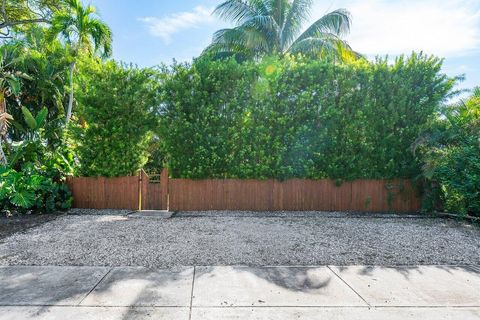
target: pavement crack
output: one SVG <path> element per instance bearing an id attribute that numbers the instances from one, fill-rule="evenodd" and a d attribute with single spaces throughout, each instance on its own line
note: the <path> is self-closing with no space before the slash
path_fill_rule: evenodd
<path id="1" fill-rule="evenodd" d="M 110 274 L 113 269 L 113 267 L 111 267 L 101 278 L 93 287 L 80 301 L 77 305 L 78 306 L 80 306 L 83 301 L 91 294 L 104 279 Z"/>
<path id="2" fill-rule="evenodd" d="M 190 303 L 189 314 L 189 320 L 191 320 L 192 316 L 193 300 L 194 289 L 195 277 L 196 272 L 196 268 L 194 265 L 193 270 L 192 286 L 191 291 Z"/>
<path id="3" fill-rule="evenodd" d="M 339 275 L 329 266 L 326 267 L 338 278 L 346 285 L 362 300 L 369 306 L 367 307 L 372 307 L 372 305 L 365 300 L 356 290 Z"/>

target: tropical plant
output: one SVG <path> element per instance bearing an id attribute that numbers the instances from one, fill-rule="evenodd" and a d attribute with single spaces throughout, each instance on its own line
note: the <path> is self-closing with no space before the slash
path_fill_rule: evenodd
<path id="1" fill-rule="evenodd" d="M 36 212 L 52 212 L 56 210 L 64 210 L 70 208 L 72 201 L 72 197 L 70 192 L 65 184 L 59 183 L 52 178 L 49 171 L 33 165 L 30 163 L 24 165 L 20 171 L 7 167 L 0 167 L 0 207 L 4 210 L 17 210 L 21 211 L 32 210 Z"/>
<path id="2" fill-rule="evenodd" d="M 66 175 L 72 172 L 71 164 L 73 157 L 62 149 L 51 150 L 47 148 L 43 134 L 48 110 L 44 108 L 35 116 L 23 105 L 21 109 L 27 127 L 23 129 L 26 133 L 26 140 L 13 142 L 10 154 L 8 166 L 0 167 L 0 204 L 3 209 L 22 211 L 31 210 L 38 212 L 50 212 L 69 208 L 72 201 L 71 195 L 64 181 Z"/>
<path id="3" fill-rule="evenodd" d="M 74 95 L 74 73 L 78 55 L 83 54 L 91 55 L 98 54 L 102 57 L 107 57 L 111 55 L 112 49 L 112 34 L 110 28 L 97 16 L 95 7 L 90 5 L 84 6 L 80 0 L 65 0 L 66 5 L 65 9 L 55 13 L 51 19 L 50 37 L 54 38 L 58 36 L 70 46 L 72 56 L 72 60 L 70 64 L 69 73 L 70 88 L 66 119 L 67 123 L 70 119 L 72 114 Z"/>
<path id="4" fill-rule="evenodd" d="M 53 148 L 57 147 L 62 139 L 64 126 L 65 112 L 64 106 L 68 98 L 68 68 L 71 61 L 71 57 L 68 49 L 64 46 L 58 40 L 50 41 L 46 38 L 47 29 L 42 27 L 34 26 L 25 30 L 21 39 L 17 41 L 19 49 L 17 53 L 19 62 L 14 65 L 16 69 L 33 76 L 33 80 L 29 81 L 23 81 L 21 98 L 22 104 L 28 108 L 31 112 L 36 113 L 40 112 L 45 106 L 48 110 L 47 123 L 45 135 L 48 141 L 48 145 Z M 23 133 L 25 133 L 14 124 L 9 131 L 9 137 L 13 140 L 24 140 Z M 11 109 L 12 116 L 20 121 L 25 128 L 27 124 L 23 122 L 23 115 L 20 108 Z M 13 103 L 12 99 L 8 100 Z"/>
<path id="5" fill-rule="evenodd" d="M 415 151 L 422 155 L 423 163 L 423 176 L 427 182 L 427 193 L 425 199 L 425 209 L 429 210 L 438 209 L 461 214 L 480 215 L 480 88 L 476 88 L 468 99 L 444 108 L 440 115 L 427 132 L 420 137 L 415 145 Z"/>
<path id="6" fill-rule="evenodd" d="M 18 95 L 20 94 L 21 78 L 30 79 L 30 77 L 18 71 L 11 71 L 10 67 L 15 63 L 15 59 L 12 58 L 14 49 L 16 48 L 12 47 L 4 46 L 0 52 L 0 166 L 4 166 L 7 165 L 7 160 L 3 148 L 2 141 L 6 138 L 9 122 L 13 120 L 13 118 L 7 111 L 6 98 L 9 96 L 15 96 L 18 102 Z"/>
<path id="7" fill-rule="evenodd" d="M 344 9 L 339 9 L 326 14 L 315 22 L 302 32 L 303 25 L 308 19 L 313 0 L 227 0 L 216 7 L 214 14 L 237 25 L 233 28 L 220 29 L 214 34 L 212 44 L 203 52 L 217 57 L 234 56 L 245 58 L 249 58 L 275 54 L 300 53 L 314 55 L 354 56 L 348 44 L 341 38 L 350 31 L 351 19 L 349 12 Z"/>
<path id="8" fill-rule="evenodd" d="M 48 110 L 47 122 L 48 127 L 44 128 L 48 131 L 48 144 L 54 148 L 60 140 L 64 126 L 64 120 L 65 115 L 64 104 L 67 100 L 68 90 L 65 89 L 68 79 L 67 72 L 70 61 L 69 51 L 57 40 L 47 41 L 45 33 L 48 29 L 38 26 L 31 26 L 23 31 L 21 37 L 7 41 L 0 49 L 16 48 L 12 52 L 13 63 L 9 66 L 8 70 L 30 75 L 33 77 L 28 81 L 21 81 L 21 95 L 7 97 L 7 105 L 16 105 L 18 98 L 32 113 L 38 113 L 45 106 Z M 16 120 L 9 129 L 9 140 L 24 140 L 23 133 L 15 123 L 19 121 L 24 128 L 27 124 L 23 122 L 23 116 L 21 108 L 12 108 L 8 111 Z"/>

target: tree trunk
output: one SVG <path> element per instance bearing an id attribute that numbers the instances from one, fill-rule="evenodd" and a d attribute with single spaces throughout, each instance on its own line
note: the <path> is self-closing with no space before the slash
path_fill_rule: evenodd
<path id="1" fill-rule="evenodd" d="M 0 166 L 7 166 L 8 162 L 4 152 L 2 142 L 4 137 L 7 133 L 7 125 L 6 120 L 2 121 L 1 119 L 0 121 Z M 5 96 L 4 92 L 0 92 L 0 115 L 6 113 L 6 105 Z"/>
<path id="2" fill-rule="evenodd" d="M 67 112 L 66 120 L 67 124 L 69 122 L 72 115 L 73 104 L 74 94 L 73 76 L 75 67 L 75 61 L 73 61 L 70 66 L 70 88 L 68 105 Z"/>
<path id="3" fill-rule="evenodd" d="M 5 154 L 3 150 L 3 146 L 2 143 L 3 137 L 0 136 L 0 166 L 7 166 L 8 164 L 8 162 Z"/>

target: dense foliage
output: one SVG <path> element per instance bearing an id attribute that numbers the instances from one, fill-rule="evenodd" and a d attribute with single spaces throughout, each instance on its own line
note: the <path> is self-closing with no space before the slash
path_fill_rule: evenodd
<path id="1" fill-rule="evenodd" d="M 14 143 L 10 146 L 8 166 L 0 167 L 0 204 L 3 209 L 23 211 L 32 210 L 39 212 L 50 212 L 67 209 L 71 206 L 72 197 L 65 183 L 65 176 L 72 173 L 72 166 L 73 156 L 68 150 L 60 148 L 55 149 L 49 148 L 47 143 L 45 127 L 48 109 L 44 108 L 35 117 L 26 107 L 22 107 L 23 118 L 27 126 L 23 128 L 25 139 Z"/>
<path id="2" fill-rule="evenodd" d="M 44 107 L 48 109 L 47 121 L 45 130 L 49 131 L 48 138 L 50 138 L 49 144 L 53 147 L 58 146 L 59 138 L 62 134 L 61 118 L 65 115 L 64 106 L 67 93 L 65 89 L 67 70 L 70 58 L 69 51 L 58 41 L 47 41 L 45 37 L 46 29 L 38 27 L 31 27 L 24 33 L 22 38 L 10 41 L 2 47 L 9 56 L 15 63 L 11 64 L 10 68 L 29 76 L 28 80 L 22 82 L 21 92 L 19 96 L 10 96 L 7 100 L 7 105 L 11 106 L 9 110 L 15 120 L 10 130 L 10 139 L 17 141 L 25 138 L 25 134 L 21 127 L 27 126 L 20 108 L 16 107 L 19 102 L 33 113 L 37 113 Z M 21 124 L 20 128 L 16 123 Z"/>
<path id="3" fill-rule="evenodd" d="M 122 176 L 134 174 L 148 161 L 148 147 L 153 134 L 152 130 L 156 125 L 156 119 L 154 113 L 158 104 L 158 91 L 159 81 L 157 72 L 150 69 L 139 69 L 118 64 L 113 61 L 105 63 L 88 59 L 80 67 L 82 77 L 79 80 L 78 97 L 79 109 L 78 113 L 79 125 L 72 129 L 72 136 L 76 145 L 76 154 L 79 160 L 78 174 L 89 176 Z"/>
<path id="4" fill-rule="evenodd" d="M 439 118 L 419 140 L 417 146 L 418 152 L 423 154 L 424 162 L 424 175 L 428 180 L 430 188 L 425 201 L 426 209 L 439 209 L 457 213 L 475 215 L 480 216 L 480 88 L 477 88 L 469 99 L 464 102 L 445 108 Z"/>
<path id="5" fill-rule="evenodd" d="M 411 145 L 435 115 L 438 107 L 448 95 L 455 81 L 440 73 L 441 59 L 415 54 L 408 58 L 399 57 L 392 66 L 384 59 L 379 59 L 374 63 L 363 61 L 340 65 L 323 61 L 298 58 L 283 59 L 267 58 L 258 64 L 252 63 L 239 64 L 232 60 L 218 62 L 201 59 L 190 65 L 174 65 L 163 88 L 164 96 L 161 112 L 161 135 L 169 167 L 173 176 L 191 178 L 221 177 L 258 178 L 284 178 L 295 177 L 348 179 L 363 178 L 413 178 L 420 172 L 419 162 L 411 151 Z"/>
<path id="6" fill-rule="evenodd" d="M 0 37 L 10 37 L 14 33 L 19 31 L 34 24 L 41 23 L 47 23 L 53 14 L 62 8 L 65 0 L 1 0 L 0 3 L 1 10 L 0 11 Z"/>

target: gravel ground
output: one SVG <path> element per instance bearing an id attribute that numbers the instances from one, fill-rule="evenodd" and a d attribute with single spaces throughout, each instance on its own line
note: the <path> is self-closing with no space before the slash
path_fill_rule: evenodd
<path id="1" fill-rule="evenodd" d="M 29 229 L 55 219 L 60 215 L 57 214 L 32 214 L 28 215 L 24 214 L 15 214 L 12 216 L 8 217 L 2 213 L 0 213 L 0 244 L 2 239 L 7 237 L 18 232 L 23 232 Z"/>
<path id="2" fill-rule="evenodd" d="M 296 213 L 257 213 L 217 212 L 179 213 L 168 219 L 153 217 L 131 217 L 124 211 L 82 212 L 62 216 L 55 220 L 21 233 L 5 238 L 0 245 L 0 265 L 73 265 L 170 267 L 186 265 L 344 265 L 360 264 L 385 265 L 442 264 L 461 265 L 480 264 L 480 227 L 458 221 L 420 217 L 402 217 L 391 215 L 376 215 L 310 212 Z"/>

